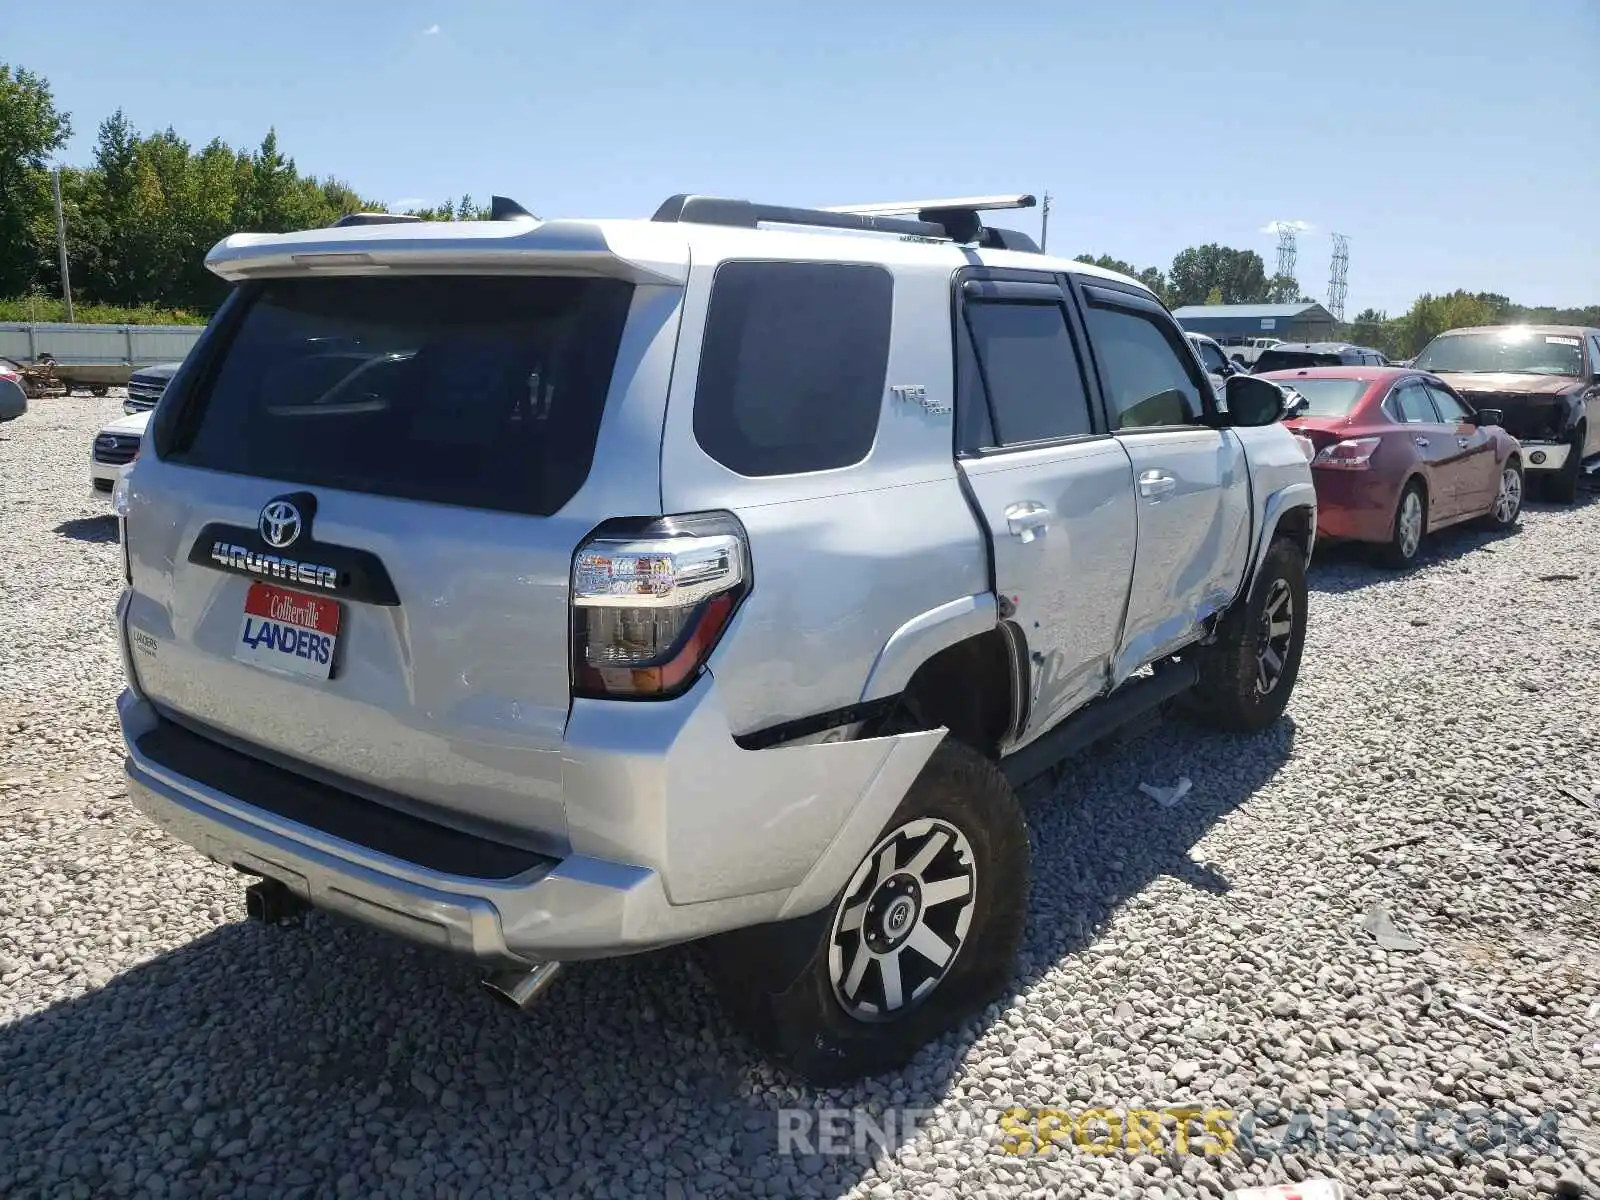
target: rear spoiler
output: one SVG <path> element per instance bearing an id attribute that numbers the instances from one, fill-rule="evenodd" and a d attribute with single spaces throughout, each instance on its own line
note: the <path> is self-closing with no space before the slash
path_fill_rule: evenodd
<path id="1" fill-rule="evenodd" d="M 207 269 L 233 284 L 253 279 L 301 276 L 311 273 L 349 275 L 531 272 L 617 278 L 628 282 L 683 285 L 688 278 L 689 258 L 685 240 L 638 223 L 520 219 L 480 222 L 362 224 L 277 234 L 238 233 L 221 240 L 206 256 Z"/>

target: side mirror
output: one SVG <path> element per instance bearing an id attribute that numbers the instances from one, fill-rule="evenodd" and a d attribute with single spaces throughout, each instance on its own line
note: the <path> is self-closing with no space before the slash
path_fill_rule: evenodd
<path id="1" fill-rule="evenodd" d="M 1504 410 L 1489 408 L 1477 410 L 1474 423 L 1478 426 L 1504 426 Z"/>
<path id="2" fill-rule="evenodd" d="M 1237 427 L 1261 427 L 1270 425 L 1295 411 L 1290 394 L 1272 382 L 1254 376 L 1241 374 L 1230 377 L 1226 382 L 1226 398 L 1230 423 Z"/>

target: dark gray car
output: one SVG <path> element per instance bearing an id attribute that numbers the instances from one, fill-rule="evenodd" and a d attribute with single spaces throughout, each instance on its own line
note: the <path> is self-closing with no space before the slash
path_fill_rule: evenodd
<path id="1" fill-rule="evenodd" d="M 126 413 L 135 413 L 153 409 L 173 376 L 181 366 L 181 362 L 170 362 L 142 368 L 133 373 L 129 381 L 124 407 Z"/>

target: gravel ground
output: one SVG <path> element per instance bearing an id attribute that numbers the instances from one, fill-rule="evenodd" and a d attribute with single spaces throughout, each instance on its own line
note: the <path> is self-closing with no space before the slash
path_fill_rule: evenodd
<path id="1" fill-rule="evenodd" d="M 110 623 L 120 564 L 113 526 L 86 494 L 85 451 L 98 425 L 120 411 L 116 398 L 43 401 L 0 433 L 0 1195 L 14 1196 L 536 1196 L 1219 1196 L 1228 1188 L 1328 1174 L 1358 1196 L 1600 1194 L 1600 788 L 1590 729 L 1600 705 L 1600 505 L 1530 511 L 1516 535 L 1445 534 L 1411 577 L 1390 578 L 1353 554 L 1330 554 L 1313 568 L 1311 641 L 1288 720 L 1259 740 L 1215 739 L 1167 722 L 1068 770 L 1059 800 L 1036 806 L 1038 879 L 1018 992 L 898 1076 L 829 1094 L 799 1087 L 752 1059 L 718 1013 L 684 951 L 572 968 L 531 1017 L 489 1005 L 469 968 L 326 917 L 272 930 L 245 924 L 240 880 L 151 829 L 126 801 L 112 704 L 121 676 Z M 1215 1155 L 1202 1139 L 1098 1156 L 1068 1144 L 1038 1154 L 1008 1154 L 997 1112 L 1014 1106 L 1157 1108 L 1191 1104 L 1254 1113 L 1255 1142 Z M 1483 1120 L 1459 1140 L 1442 1117 L 1417 1146 L 1417 1114 L 1477 1111 L 1530 1125 L 1551 1113 L 1557 1142 L 1493 1148 Z M 1399 1144 L 1360 1152 L 1323 1124 L 1327 1109 L 1394 1109 Z M 831 1108 L 871 1113 L 864 1153 L 793 1143 Z M 1385 951 L 1361 924 L 1375 904 L 1420 945 Z M 1162 810 L 1136 790 L 1186 775 L 1194 789 L 1179 806 Z"/>

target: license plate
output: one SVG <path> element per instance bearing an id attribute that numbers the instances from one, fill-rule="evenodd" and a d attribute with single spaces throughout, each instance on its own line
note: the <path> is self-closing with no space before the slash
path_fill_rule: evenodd
<path id="1" fill-rule="evenodd" d="M 340 605 L 332 600 L 255 581 L 249 588 L 234 656 L 238 660 L 270 670 L 325 679 L 330 675 L 341 619 Z"/>

